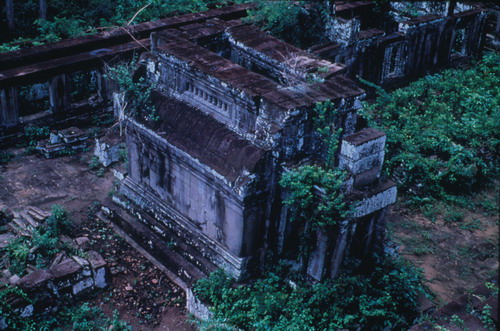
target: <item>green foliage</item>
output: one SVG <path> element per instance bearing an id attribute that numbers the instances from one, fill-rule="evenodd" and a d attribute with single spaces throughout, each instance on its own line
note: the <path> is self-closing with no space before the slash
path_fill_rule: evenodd
<path id="1" fill-rule="evenodd" d="M 250 22 L 260 26 L 278 38 L 300 47 L 309 47 L 315 44 L 319 44 L 325 41 L 324 31 L 326 21 L 328 17 L 327 9 L 323 2 L 293 1 L 274 1 L 259 0 L 253 1 L 257 6 L 255 10 L 251 10 L 245 21 Z"/>
<path id="2" fill-rule="evenodd" d="M 109 68 L 107 78 L 114 80 L 118 85 L 122 93 L 124 93 L 124 99 L 122 107 L 123 114 L 133 117 L 141 117 L 147 120 L 157 121 L 159 118 L 156 113 L 156 110 L 151 100 L 151 93 L 155 87 L 154 85 L 147 81 L 144 77 L 134 78 L 134 72 L 137 66 L 137 58 L 134 58 L 130 63 L 120 64 Z"/>
<path id="3" fill-rule="evenodd" d="M 337 113 L 333 104 L 329 99 L 328 101 L 316 103 L 314 110 L 315 114 L 314 119 L 314 124 L 318 133 L 320 134 L 323 139 L 323 143 L 326 148 L 325 163 L 326 167 L 331 169 L 334 168 L 335 158 L 338 148 L 339 140 L 342 132 L 341 128 L 337 129 L 333 126 L 336 120 Z"/>
<path id="4" fill-rule="evenodd" d="M 205 10 L 216 5 L 224 4 L 226 0 L 104 0 L 54 0 L 48 1 L 48 15 L 46 21 L 38 18 L 38 0 L 24 0 L 22 1 L 14 1 L 15 7 L 16 31 L 12 34 L 0 35 L 0 42 L 6 42 L 0 45 L 0 52 L 12 51 L 23 47 L 57 41 L 66 38 L 75 37 L 130 24 L 135 24 L 146 21 L 155 20 L 169 16 Z M 17 38 L 11 42 L 12 38 Z"/>
<path id="5" fill-rule="evenodd" d="M 12 272 L 21 276 L 25 273 L 26 266 L 29 261 L 36 261 L 37 266 L 42 267 L 46 265 L 52 258 L 55 254 L 64 249 L 68 251 L 71 249 L 66 247 L 60 242 L 59 237 L 61 234 L 69 232 L 70 223 L 67 211 L 62 207 L 58 205 L 52 205 L 52 214 L 48 217 L 43 226 L 33 229 L 31 238 L 29 239 L 22 237 L 12 240 L 7 247 L 7 255 L 10 266 Z"/>
<path id="6" fill-rule="evenodd" d="M 337 222 L 346 218 L 350 210 L 348 205 L 342 192 L 342 187 L 345 177 L 345 173 L 336 169 L 324 169 L 315 165 L 305 165 L 291 171 L 283 174 L 279 184 L 289 193 L 284 202 L 288 206 L 291 213 L 291 220 L 296 221 L 309 222 L 313 228 L 335 225 Z"/>
<path id="7" fill-rule="evenodd" d="M 497 159 L 500 137 L 500 55 L 490 52 L 470 70 L 446 70 L 438 74 L 428 76 L 389 94 L 382 91 L 374 104 L 366 104 L 362 114 L 367 118 L 370 124 L 387 132 L 386 168 L 389 174 L 399 182 L 401 191 L 409 195 L 412 202 L 421 204 L 430 202 L 435 199 L 456 200 L 456 196 L 469 194 L 489 183 L 496 177 Z"/>
<path id="8" fill-rule="evenodd" d="M 445 214 L 444 219 L 446 221 L 452 223 L 457 223 L 462 221 L 464 217 L 463 211 L 462 213 L 461 211 L 454 209 L 452 209 Z"/>
<path id="9" fill-rule="evenodd" d="M 39 141 L 48 137 L 49 137 L 50 133 L 50 129 L 46 126 L 42 127 L 32 126 L 27 126 L 29 127 L 25 127 L 25 137 L 27 138 L 29 147 L 30 146 L 36 146 L 37 142 Z"/>
<path id="10" fill-rule="evenodd" d="M 481 311 L 480 316 L 481 322 L 482 320 L 483 325 L 486 330 L 490 330 L 492 331 L 496 329 L 495 324 L 495 322 L 492 317 L 493 317 L 492 308 L 490 305 L 486 304 Z"/>
<path id="11" fill-rule="evenodd" d="M 484 228 L 480 220 L 478 219 L 472 219 L 472 220 L 464 222 L 458 226 L 462 229 L 472 232 L 473 232 L 476 230 L 484 230 Z"/>
<path id="12" fill-rule="evenodd" d="M 63 233 L 69 233 L 70 223 L 68 212 L 60 205 L 53 205 L 52 207 L 51 216 L 48 217 L 46 221 L 46 226 L 47 232 L 51 233 L 52 236 L 57 236 Z"/>
<path id="13" fill-rule="evenodd" d="M 16 287 L 8 287 L 0 292 L 0 316 L 5 318 L 9 330 L 31 330 L 35 331 L 46 330 L 61 330 L 92 331 L 101 330 L 128 331 L 132 330 L 131 326 L 127 323 L 119 319 L 118 313 L 115 309 L 111 318 L 106 315 L 100 307 L 94 306 L 84 303 L 78 306 L 68 306 L 67 304 L 61 309 L 51 312 L 47 315 L 36 314 L 30 317 L 21 318 L 18 311 L 15 311 L 5 298 L 14 296 L 20 298 L 29 305 L 37 302 L 30 299 L 26 293 Z"/>
<path id="14" fill-rule="evenodd" d="M 7 299 L 12 297 L 16 297 L 22 300 L 28 304 L 32 303 L 32 301 L 25 292 L 18 287 L 14 287 L 7 285 L 0 290 L 0 322 L 3 318 L 3 321 L 9 330 L 26 330 L 24 321 L 15 310 L 10 303 L 11 301 Z"/>
<path id="15" fill-rule="evenodd" d="M 48 43 L 53 42 L 60 41 L 58 40 L 69 38 L 81 36 L 91 31 L 88 26 L 85 26 L 85 21 L 81 19 L 61 17 L 54 17 L 53 20 L 36 20 L 35 23 L 38 27 L 38 30 L 41 36 L 43 36 L 43 41 Z"/>
<path id="16" fill-rule="evenodd" d="M 385 328 L 402 329 L 410 325 L 418 312 L 418 296 L 426 293 L 423 286 L 420 272 L 399 260 L 386 259 L 368 275 L 361 274 L 355 275 L 343 274 L 334 280 L 330 280 L 310 286 L 302 282 L 292 286 L 288 278 L 279 276 L 271 271 L 266 277 L 246 286 L 234 287 L 233 281 L 220 271 L 213 273 L 209 278 L 198 281 L 194 288 L 196 296 L 203 301 L 210 304 L 215 319 L 203 326 L 208 329 L 212 326 L 218 326 L 222 322 L 235 327 L 248 330 L 327 330 L 350 329 L 381 330 Z"/>
<path id="17" fill-rule="evenodd" d="M 30 248 L 29 244 L 22 239 L 24 238 L 16 238 L 8 244 L 7 249 L 7 254 L 10 264 L 10 271 L 16 274 L 21 275 L 24 271 L 27 265 L 27 261 L 29 256 Z"/>
<path id="18" fill-rule="evenodd" d="M 14 156 L 12 153 L 6 152 L 0 152 L 0 166 L 3 165 L 7 164 Z"/>

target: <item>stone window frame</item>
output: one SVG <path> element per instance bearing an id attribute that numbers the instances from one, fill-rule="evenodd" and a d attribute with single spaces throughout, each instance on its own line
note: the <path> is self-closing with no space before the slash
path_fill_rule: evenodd
<path id="1" fill-rule="evenodd" d="M 389 79 L 402 77 L 404 74 L 403 70 L 404 66 L 403 62 L 404 48 L 405 46 L 403 42 L 396 42 L 398 43 L 391 44 L 387 46 L 384 52 L 383 75 L 383 79 Z M 400 64 L 398 67 L 398 63 Z"/>
<path id="2" fill-rule="evenodd" d="M 465 56 L 467 55 L 466 42 L 466 36 L 467 36 L 465 27 L 456 29 L 453 30 L 451 45 L 450 51 L 451 55 L 460 56 Z M 460 44 L 459 45 L 460 50 L 456 50 L 457 40 Z M 461 38 L 461 40 L 457 39 Z"/>

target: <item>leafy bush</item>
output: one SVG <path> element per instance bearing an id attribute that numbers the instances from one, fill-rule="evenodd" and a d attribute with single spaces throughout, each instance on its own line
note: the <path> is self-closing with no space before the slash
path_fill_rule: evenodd
<path id="1" fill-rule="evenodd" d="M 21 47 L 57 41 L 61 39 L 74 37 L 131 24 L 160 19 L 169 16 L 205 10 L 216 5 L 224 4 L 226 0 L 103 0 L 54 0 L 48 1 L 47 20 L 39 19 L 38 0 L 25 0 L 21 1 L 14 1 L 15 9 L 16 28 L 13 32 L 0 35 L 0 42 L 6 42 L 0 45 L 0 52 L 13 51 Z M 17 38 L 15 42 L 8 41 Z"/>
<path id="2" fill-rule="evenodd" d="M 291 213 L 291 221 L 311 222 L 313 228 L 322 227 L 333 225 L 347 217 L 350 209 L 341 190 L 345 177 L 345 173 L 336 169 L 324 169 L 316 165 L 305 165 L 291 171 L 283 174 L 279 184 L 289 193 L 284 202 L 288 206 Z"/>
<path id="3" fill-rule="evenodd" d="M 402 329 L 410 325 L 418 312 L 418 296 L 427 293 L 422 285 L 420 272 L 399 260 L 386 259 L 368 275 L 343 274 L 334 280 L 330 280 L 310 286 L 304 283 L 292 285 L 288 279 L 271 272 L 266 277 L 246 286 L 234 287 L 232 280 L 221 271 L 214 272 L 209 278 L 198 281 L 194 289 L 196 296 L 203 301 L 210 304 L 215 317 L 207 327 L 218 325 L 222 322 L 242 329 L 263 330 L 325 330 L 352 329 L 381 330 L 387 327 Z"/>
<path id="4" fill-rule="evenodd" d="M 124 115 L 135 117 L 142 117 L 148 120 L 157 121 L 159 118 L 156 113 L 156 109 L 152 102 L 151 94 L 155 86 L 147 82 L 144 77 L 134 78 L 134 72 L 137 66 L 137 58 L 134 58 L 131 62 L 117 65 L 109 68 L 107 78 L 114 80 L 118 85 L 121 92 L 124 96 L 123 104 L 121 110 Z"/>
<path id="5" fill-rule="evenodd" d="M 260 26 L 278 38 L 300 47 L 309 47 L 326 41 L 323 33 L 328 16 L 327 9 L 324 4 L 320 2 L 316 3 L 305 1 L 274 1 L 258 0 L 253 2 L 257 4 L 256 9 L 251 11 L 245 21 L 253 23 Z M 244 3 L 250 1 L 240 1 Z"/>
<path id="6" fill-rule="evenodd" d="M 52 214 L 46 220 L 44 225 L 33 230 L 31 239 L 27 239 L 23 237 L 12 240 L 7 247 L 7 254 L 10 265 L 10 270 L 14 273 L 20 276 L 24 274 L 28 261 L 36 261 L 37 267 L 44 267 L 52 258 L 56 254 L 63 249 L 70 250 L 71 248 L 64 245 L 60 242 L 59 237 L 61 234 L 69 232 L 70 223 L 67 211 L 62 207 L 58 205 L 52 205 Z M 73 255 L 79 252 L 71 252 Z"/>
<path id="7" fill-rule="evenodd" d="M 500 55 L 491 52 L 472 68 L 467 70 L 446 70 L 440 73 L 420 79 L 406 87 L 387 94 L 383 90 L 373 104 L 366 104 L 362 114 L 367 118 L 370 124 L 387 132 L 386 171 L 399 182 L 401 191 L 413 197 L 412 202 L 428 202 L 434 199 L 453 199 L 453 196 L 469 194 L 489 183 L 496 177 L 497 159 L 500 137 Z"/>
<path id="8" fill-rule="evenodd" d="M 25 137 L 27 138 L 29 147 L 30 146 L 36 146 L 37 142 L 48 137 L 50 134 L 50 129 L 46 126 L 42 127 L 34 126 L 29 126 L 25 128 Z"/>

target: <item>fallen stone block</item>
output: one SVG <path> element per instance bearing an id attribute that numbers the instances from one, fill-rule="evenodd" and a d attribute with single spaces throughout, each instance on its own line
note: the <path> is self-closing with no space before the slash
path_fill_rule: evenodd
<path id="1" fill-rule="evenodd" d="M 39 269 L 21 278 L 16 284 L 23 289 L 30 290 L 37 288 L 44 287 L 47 285 L 48 281 L 53 279 L 54 275 L 46 270 Z"/>

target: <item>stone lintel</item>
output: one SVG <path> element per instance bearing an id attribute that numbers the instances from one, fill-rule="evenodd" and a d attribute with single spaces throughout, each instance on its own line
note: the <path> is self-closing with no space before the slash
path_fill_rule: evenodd
<path id="1" fill-rule="evenodd" d="M 354 218 L 358 218 L 370 214 L 387 206 L 395 202 L 396 201 L 397 189 L 396 184 L 392 181 L 388 180 L 384 182 L 381 182 L 366 194 L 366 197 L 359 202 L 353 213 L 351 217 Z"/>

